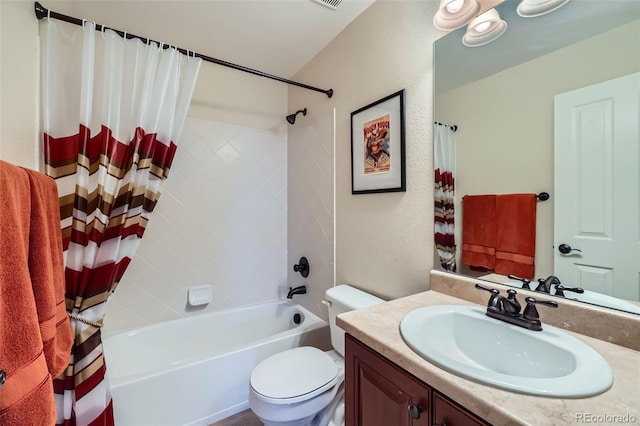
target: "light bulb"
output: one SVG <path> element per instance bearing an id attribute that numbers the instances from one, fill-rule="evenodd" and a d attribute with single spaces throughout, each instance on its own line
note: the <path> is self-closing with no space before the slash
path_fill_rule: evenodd
<path id="1" fill-rule="evenodd" d="M 491 22 L 489 21 L 485 21 L 473 27 L 473 31 L 474 30 L 480 33 L 481 33 L 485 31 L 491 26 Z"/>
<path id="2" fill-rule="evenodd" d="M 464 0 L 454 0 L 452 1 L 446 5 L 446 8 L 448 12 L 454 14 L 456 13 L 461 9 L 464 4 Z"/>

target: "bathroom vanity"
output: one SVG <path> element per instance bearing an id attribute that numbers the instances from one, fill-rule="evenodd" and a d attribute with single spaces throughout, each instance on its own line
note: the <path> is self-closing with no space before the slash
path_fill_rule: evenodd
<path id="1" fill-rule="evenodd" d="M 432 272 L 432 290 L 338 316 L 336 323 L 348 333 L 345 363 L 345 375 L 346 426 L 365 425 L 530 425 L 534 426 L 582 424 L 598 416 L 609 416 L 601 424 L 626 421 L 631 424 L 640 423 L 640 359 L 638 331 L 640 323 L 636 316 L 621 314 L 608 317 L 610 330 L 598 319 L 599 315 L 610 315 L 575 303 L 562 304 L 556 309 L 539 308 L 543 324 L 551 324 L 588 345 L 602 356 L 610 366 L 614 376 L 613 386 L 603 393 L 587 398 L 553 398 L 522 394 L 487 386 L 451 373 L 427 361 L 411 349 L 404 341 L 400 331 L 400 322 L 410 311 L 427 306 L 444 305 L 462 305 L 482 307 L 486 302 L 486 293 L 476 291 L 467 281 L 460 286 L 448 281 L 459 279 L 447 274 L 434 277 Z M 590 324 L 586 329 L 579 329 L 577 324 Z"/>
<path id="2" fill-rule="evenodd" d="M 484 426 L 488 424 L 425 383 L 393 364 L 373 350 L 347 334 L 345 366 L 347 372 L 345 394 L 346 409 L 345 418 L 345 425 L 388 425 L 407 426 L 411 425 Z"/>

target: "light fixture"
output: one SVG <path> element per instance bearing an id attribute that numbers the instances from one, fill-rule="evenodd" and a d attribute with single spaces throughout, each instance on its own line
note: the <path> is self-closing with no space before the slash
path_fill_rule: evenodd
<path id="1" fill-rule="evenodd" d="M 517 12 L 519 16 L 528 18 L 540 16 L 554 11 L 562 6 L 570 0 L 524 0 L 517 6 Z"/>
<path id="2" fill-rule="evenodd" d="M 507 23 L 501 19 L 495 7 L 506 0 L 440 0 L 440 6 L 434 17 L 433 24 L 438 30 L 451 31 L 467 25 L 467 30 L 462 39 L 464 46 L 475 47 L 487 44 L 499 38 L 507 30 Z M 517 8 L 517 12 L 519 16 L 527 18 L 539 16 L 552 12 L 565 4 L 570 0 L 521 0 Z"/>
<path id="3" fill-rule="evenodd" d="M 433 23 L 436 28 L 440 30 L 447 31 L 454 30 L 462 27 L 480 13 L 481 5 L 479 0 L 441 0 L 439 9 L 435 14 Z"/>
<path id="4" fill-rule="evenodd" d="M 507 23 L 501 19 L 496 9 L 490 9 L 471 20 L 468 25 L 467 30 L 462 39 L 463 46 L 471 47 L 475 47 L 487 44 L 499 38 L 507 29 Z"/>

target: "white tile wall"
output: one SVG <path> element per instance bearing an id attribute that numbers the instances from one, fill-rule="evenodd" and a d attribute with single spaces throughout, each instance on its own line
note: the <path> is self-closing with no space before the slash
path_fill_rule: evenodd
<path id="1" fill-rule="evenodd" d="M 190 286 L 208 284 L 212 286 L 213 301 L 204 309 L 213 310 L 279 299 L 287 284 L 287 134 L 188 117 L 173 164 L 163 193 L 151 218 L 139 249 L 118 287 L 107 303 L 104 333 L 109 334 L 203 311 L 187 307 L 187 291 Z"/>

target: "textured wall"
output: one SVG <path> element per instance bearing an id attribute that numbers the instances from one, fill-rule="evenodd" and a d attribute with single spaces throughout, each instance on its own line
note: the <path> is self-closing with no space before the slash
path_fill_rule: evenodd
<path id="1" fill-rule="evenodd" d="M 376 1 L 294 77 L 299 81 L 311 82 L 316 86 L 336 90 L 333 98 L 295 88 L 289 89 L 289 104 L 292 109 L 302 105 L 309 108 L 311 121 L 331 107 L 336 108 L 336 284 L 348 283 L 384 297 L 398 297 L 428 289 L 429 272 L 433 264 L 432 92 L 432 42 L 439 35 L 431 24 L 438 2 L 410 1 Z M 350 112 L 404 88 L 406 92 L 406 152 L 407 192 L 397 193 L 351 195 Z"/>
<path id="2" fill-rule="evenodd" d="M 33 13 L 33 2 L 26 1 L 0 1 L 0 159 L 28 168 L 37 169 L 39 161 L 39 146 L 37 138 L 38 75 L 38 24 Z"/>

